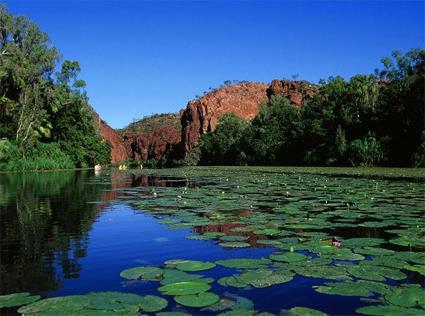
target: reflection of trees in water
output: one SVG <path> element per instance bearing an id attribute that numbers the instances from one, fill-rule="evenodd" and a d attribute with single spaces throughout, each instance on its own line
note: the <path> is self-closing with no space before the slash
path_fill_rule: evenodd
<path id="1" fill-rule="evenodd" d="M 78 277 L 81 267 L 77 260 L 87 255 L 88 233 L 98 213 L 98 208 L 96 204 L 88 204 L 87 202 L 100 200 L 100 185 L 86 183 L 88 172 L 50 172 L 48 173 L 9 174 L 2 174 L 0 178 L 0 235 L 1 251 L 0 264 L 1 282 L 0 293 L 5 293 L 22 291 L 41 292 L 52 290 L 59 287 L 61 278 L 71 278 Z"/>

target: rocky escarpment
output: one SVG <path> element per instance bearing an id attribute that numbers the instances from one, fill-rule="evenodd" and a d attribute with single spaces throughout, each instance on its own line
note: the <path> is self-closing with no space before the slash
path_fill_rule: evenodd
<path id="1" fill-rule="evenodd" d="M 267 90 L 270 85 L 262 83 L 241 83 L 222 87 L 215 90 L 195 100 L 189 101 L 185 110 L 182 111 L 181 119 L 182 129 L 182 146 L 186 154 L 193 146 L 197 144 L 201 135 L 214 130 L 218 122 L 219 117 L 224 114 L 231 112 L 240 117 L 246 120 L 250 120 L 254 118 L 259 111 L 261 103 L 268 101 Z"/>
<path id="2" fill-rule="evenodd" d="M 121 131 L 120 134 L 122 135 L 123 143 L 126 149 L 128 157 L 136 161 L 154 159 L 159 159 L 166 154 L 172 157 L 176 154 L 176 146 L 180 141 L 181 135 L 180 120 L 180 116 L 177 114 L 160 114 L 145 118 L 130 125 Z"/>
<path id="3" fill-rule="evenodd" d="M 111 162 L 114 163 L 127 160 L 128 155 L 127 154 L 127 150 L 124 144 L 121 136 L 104 121 L 100 119 L 98 115 L 96 115 L 98 124 L 102 137 L 108 141 L 111 145 Z"/>
<path id="4" fill-rule="evenodd" d="M 288 98 L 294 105 L 301 106 L 304 100 L 312 98 L 316 93 L 317 87 L 306 82 L 302 81 L 273 80 L 271 84 L 244 82 L 225 86 L 214 90 L 197 99 L 189 101 L 186 108 L 181 110 L 179 114 L 160 114 L 145 118 L 131 124 L 117 133 L 103 121 L 99 119 L 99 125 L 103 135 L 112 145 L 112 162 L 120 162 L 128 159 L 139 160 L 159 159 L 165 155 L 176 159 L 181 158 L 191 150 L 198 142 L 202 134 L 215 130 L 220 117 L 226 113 L 232 113 L 248 121 L 254 118 L 259 112 L 261 103 L 265 103 L 274 95 L 279 95 Z"/>
<path id="5" fill-rule="evenodd" d="M 294 105 L 301 106 L 304 100 L 313 98 L 317 91 L 317 86 L 316 86 L 304 81 L 275 80 L 273 80 L 267 90 L 267 94 L 269 98 L 273 95 L 279 95 L 288 98 Z"/>
<path id="6" fill-rule="evenodd" d="M 271 84 L 257 83 L 241 83 L 220 88 L 213 91 L 198 99 L 189 102 L 186 108 L 182 113 L 181 117 L 182 131 L 182 147 L 186 154 L 195 145 L 197 144 L 201 135 L 214 130 L 221 115 L 231 112 L 248 121 L 254 118 L 258 113 L 260 109 L 260 104 L 267 101 L 273 95 L 279 95 L 287 98 L 295 105 L 300 106 L 304 100 L 311 98 L 316 94 L 316 86 L 303 81 L 273 80 Z"/>

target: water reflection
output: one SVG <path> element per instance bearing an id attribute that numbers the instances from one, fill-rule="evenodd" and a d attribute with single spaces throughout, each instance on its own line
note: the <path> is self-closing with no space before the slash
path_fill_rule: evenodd
<path id="1" fill-rule="evenodd" d="M 97 214 L 97 206 L 86 202 L 98 199 L 101 193 L 99 186 L 85 186 L 88 172 L 50 172 L 48 173 L 1 174 L 0 181 L 0 220 L 1 266 L 1 292 L 6 293 L 24 291 L 42 293 L 59 287 L 61 278 L 74 278 L 79 276 L 80 267 L 79 258 L 86 256 L 88 237 L 88 232 Z"/>
<path id="2" fill-rule="evenodd" d="M 28 173 L 0 173 L 0 236 L 1 252 L 0 261 L 1 285 L 0 294 L 24 291 L 43 294 L 61 287 L 63 279 L 78 278 L 81 270 L 81 258 L 86 257 L 89 240 L 89 233 L 100 212 L 107 206 L 109 201 L 117 199 L 120 189 L 143 186 L 154 187 L 179 186 L 196 187 L 194 183 L 187 180 L 174 178 L 160 178 L 143 175 L 104 172 L 96 174 L 92 171 L 64 171 L 60 172 Z"/>

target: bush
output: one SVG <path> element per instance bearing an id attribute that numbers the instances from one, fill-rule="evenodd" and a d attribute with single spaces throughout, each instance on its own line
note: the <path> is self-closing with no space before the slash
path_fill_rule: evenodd
<path id="1" fill-rule="evenodd" d="M 32 149 L 24 151 L 20 150 L 16 144 L 4 140 L 0 142 L 0 170 L 15 171 L 43 170 L 64 169 L 75 168 L 75 166 L 71 158 L 62 151 L 57 143 L 36 143 Z"/>
<path id="2" fill-rule="evenodd" d="M 380 142 L 375 138 L 373 134 L 369 133 L 368 136 L 361 139 L 356 139 L 350 143 L 350 160 L 353 166 L 375 166 L 379 164 L 383 159 L 384 155 L 381 146 Z"/>

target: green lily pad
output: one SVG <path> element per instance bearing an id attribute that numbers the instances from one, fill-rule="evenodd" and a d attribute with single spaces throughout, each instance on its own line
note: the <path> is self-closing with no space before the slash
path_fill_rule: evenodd
<path id="1" fill-rule="evenodd" d="M 289 262 L 289 263 L 301 261 L 306 260 L 308 257 L 303 254 L 294 252 L 287 252 L 283 254 L 274 253 L 269 256 L 269 258 L 275 261 Z"/>
<path id="2" fill-rule="evenodd" d="M 163 271 L 161 268 L 155 267 L 134 267 L 122 271 L 120 274 L 121 277 L 127 279 L 132 280 L 141 279 L 149 281 L 159 281 L 161 278 Z"/>
<path id="3" fill-rule="evenodd" d="M 206 283 L 198 282 L 193 282 L 189 281 L 191 282 L 180 282 L 168 284 L 163 286 L 157 289 L 163 294 L 166 295 L 186 295 L 197 294 L 202 293 L 207 291 L 212 287 Z"/>
<path id="4" fill-rule="evenodd" d="M 281 232 L 280 230 L 274 229 L 263 229 L 255 231 L 255 234 L 260 235 L 275 236 L 280 234 Z"/>
<path id="5" fill-rule="evenodd" d="M 217 264 L 223 266 L 227 268 L 240 269 L 248 269 L 263 268 L 268 265 L 272 261 L 263 258 L 261 259 L 243 258 L 240 258 L 236 259 L 231 259 L 219 260 L 215 262 Z"/>
<path id="6" fill-rule="evenodd" d="M 161 312 L 154 314 L 157 316 L 190 316 L 192 315 L 187 313 L 181 312 Z"/>
<path id="7" fill-rule="evenodd" d="M 388 316 L 401 316 L 399 315 L 408 316 L 414 316 L 423 315 L 423 310 L 418 309 L 414 308 L 407 308 L 394 305 L 371 305 L 373 306 L 368 306 L 359 308 L 355 311 L 358 313 L 367 315 Z"/>
<path id="8" fill-rule="evenodd" d="M 194 307 L 198 307 L 198 308 L 212 305 L 218 302 L 220 298 L 219 297 L 219 296 L 213 293 L 208 292 L 204 292 L 204 293 L 195 294 L 191 295 L 183 295 L 175 296 L 174 299 L 177 303 L 185 306 Z"/>
<path id="9" fill-rule="evenodd" d="M 187 272 L 193 272 L 197 271 L 208 270 L 213 268 L 217 265 L 216 264 L 211 262 L 205 262 L 199 261 L 189 260 L 184 262 L 176 265 L 176 269 Z"/>
<path id="10" fill-rule="evenodd" d="M 425 290 L 419 286 L 418 287 L 414 286 L 405 286 L 403 287 L 391 288 L 391 290 L 384 295 L 385 300 L 391 304 L 396 305 L 403 307 L 414 307 L 417 305 L 425 306 Z"/>
<path id="11" fill-rule="evenodd" d="M 318 286 L 314 287 L 317 292 L 325 294 L 335 295 L 348 296 L 352 296 L 369 297 L 374 294 L 365 286 L 361 284 L 355 282 L 351 282 L 347 282 L 335 283 L 325 283 L 325 285 Z"/>
<path id="12" fill-rule="evenodd" d="M 280 315 L 295 316 L 327 316 L 327 314 L 317 310 L 305 307 L 294 307 L 290 309 L 286 311 L 287 310 L 282 310 L 280 314 Z"/>
<path id="13" fill-rule="evenodd" d="M 235 309 L 233 310 L 218 314 L 217 316 L 252 316 L 255 314 L 255 310 L 241 309 Z"/>
<path id="14" fill-rule="evenodd" d="M 250 247 L 250 244 L 245 242 L 223 242 L 218 244 L 224 247 L 233 248 L 241 248 Z"/>
<path id="15" fill-rule="evenodd" d="M 82 310 L 89 305 L 90 301 L 87 296 L 79 295 L 72 295 L 74 296 L 69 296 L 50 298 L 45 299 L 23 306 L 18 309 L 18 312 L 22 314 L 41 313 L 48 312 L 55 313 L 70 313 Z"/>
<path id="16" fill-rule="evenodd" d="M 157 312 L 167 307 L 168 303 L 166 299 L 156 296 L 151 295 L 147 295 L 143 297 L 143 301 L 139 305 L 141 309 L 145 312 L 149 312 L 149 313 L 153 312 Z"/>
<path id="17" fill-rule="evenodd" d="M 40 297 L 39 295 L 31 295 L 30 293 L 26 292 L 22 292 L 20 293 L 16 293 L 5 295 L 1 295 L 0 298 L 0 308 L 7 307 L 12 307 L 24 305 L 37 301 L 41 298 Z"/>

